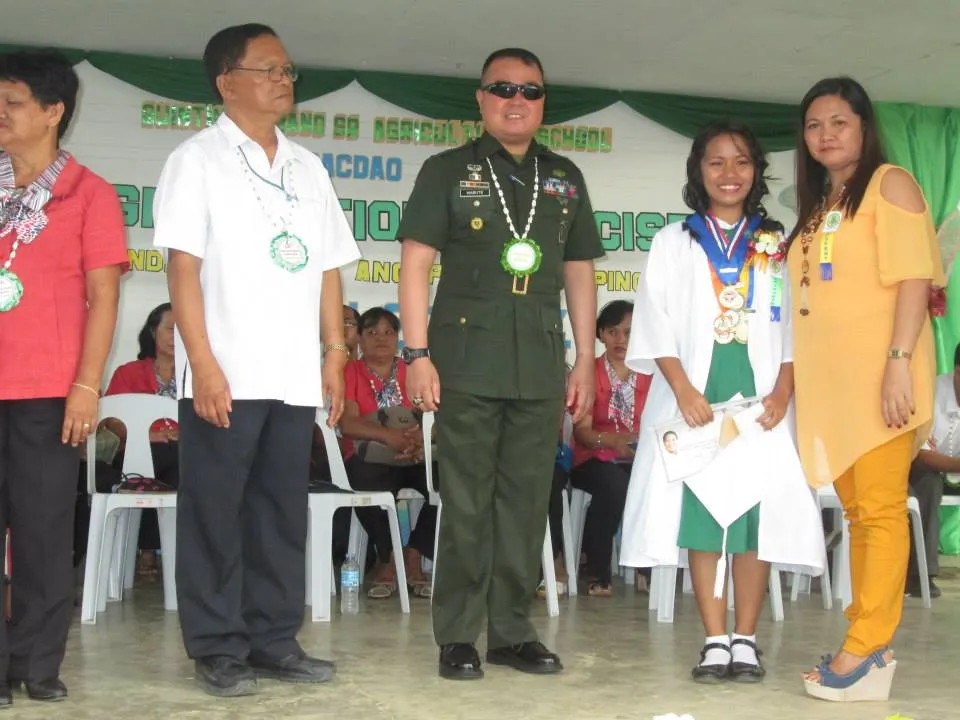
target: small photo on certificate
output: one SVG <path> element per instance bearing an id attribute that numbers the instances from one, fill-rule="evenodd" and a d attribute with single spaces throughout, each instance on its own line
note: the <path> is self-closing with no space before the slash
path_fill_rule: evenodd
<path id="1" fill-rule="evenodd" d="M 682 418 L 658 426 L 654 429 L 657 439 L 657 447 L 667 475 L 668 481 L 673 482 L 689 477 L 703 470 L 719 452 L 741 434 L 736 417 L 758 404 L 758 398 L 746 399 L 739 397 L 726 403 L 713 405 L 714 417 L 710 423 L 701 427 L 690 427 Z"/>

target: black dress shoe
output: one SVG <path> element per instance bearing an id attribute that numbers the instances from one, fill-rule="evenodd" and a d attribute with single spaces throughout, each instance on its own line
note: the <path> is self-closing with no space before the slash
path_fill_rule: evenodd
<path id="1" fill-rule="evenodd" d="M 730 657 L 730 647 L 722 643 L 708 643 L 702 649 L 700 655 L 700 663 L 692 669 L 691 674 L 694 681 L 703 684 L 718 684 L 723 682 L 729 677 L 730 667 L 730 663 L 720 664 L 703 664 L 709 650 L 716 649 L 726 651 Z"/>
<path id="2" fill-rule="evenodd" d="M 11 707 L 13 703 L 11 688 L 11 684 L 6 681 L 0 681 L 0 709 Z"/>
<path id="3" fill-rule="evenodd" d="M 67 689 L 63 682 L 58 678 L 54 678 L 46 680 L 33 682 L 25 680 L 24 684 L 28 697 L 33 700 L 42 701 L 50 701 L 52 702 L 65 700 L 68 695 Z"/>
<path id="4" fill-rule="evenodd" d="M 532 641 L 510 646 L 488 650 L 486 657 L 487 662 L 491 664 L 510 666 L 519 671 L 535 674 L 549 674 L 558 673 L 564 669 L 558 656 L 550 651 L 541 643 L 537 641 Z"/>
<path id="5" fill-rule="evenodd" d="M 291 654 L 279 659 L 260 654 L 252 653 L 249 659 L 250 664 L 257 677 L 267 678 L 294 683 L 319 683 L 331 680 L 335 674 L 335 665 L 328 661 L 310 657 L 302 653 L 296 654 Z"/>
<path id="6" fill-rule="evenodd" d="M 228 656 L 210 656 L 201 658 L 195 659 L 196 682 L 206 693 L 218 697 L 236 697 L 256 694 L 258 690 L 256 676 L 251 668 L 245 663 L 236 658 Z"/>
<path id="7" fill-rule="evenodd" d="M 762 681 L 766 673 L 765 669 L 759 659 L 763 654 L 752 641 L 742 638 L 735 638 L 731 643 L 731 648 L 736 645 L 745 645 L 751 647 L 754 651 L 757 657 L 757 664 L 733 661 L 730 663 L 728 672 L 731 680 L 735 682 L 744 683 L 758 683 Z"/>
<path id="8" fill-rule="evenodd" d="M 462 643 L 454 643 L 441 646 L 439 657 L 439 674 L 442 678 L 454 680 L 466 680 L 479 679 L 484 676 L 479 656 L 476 649 L 472 644 Z"/>

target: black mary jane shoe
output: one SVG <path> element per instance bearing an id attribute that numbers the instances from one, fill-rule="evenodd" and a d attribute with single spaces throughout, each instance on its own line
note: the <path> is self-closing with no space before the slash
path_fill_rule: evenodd
<path id="1" fill-rule="evenodd" d="M 466 643 L 452 643 L 441 646 L 439 657 L 439 677 L 451 680 L 471 680 L 480 679 L 484 676 L 479 655 L 474 645 Z"/>
<path id="2" fill-rule="evenodd" d="M 731 647 L 738 644 L 747 646 L 753 649 L 757 657 L 757 664 L 732 661 L 729 667 L 729 676 L 732 681 L 740 683 L 751 684 L 759 683 L 764 679 L 766 672 L 760 660 L 762 653 L 757 647 L 755 643 L 749 640 L 741 638 L 732 640 Z"/>
<path id="3" fill-rule="evenodd" d="M 729 676 L 730 668 L 730 664 L 711 664 L 707 665 L 703 664 L 709 650 L 717 649 L 725 651 L 732 657 L 729 646 L 722 643 L 708 643 L 702 649 L 700 655 L 700 663 L 692 669 L 691 674 L 694 681 L 703 684 L 718 684 L 724 682 Z"/>
<path id="4" fill-rule="evenodd" d="M 554 674 L 563 671 L 563 666 L 558 656 L 550 651 L 541 643 L 537 641 L 530 641 L 514 645 L 488 650 L 486 657 L 488 663 L 498 665 L 508 666 L 522 672 L 533 674 Z"/>
<path id="5" fill-rule="evenodd" d="M 57 677 L 51 679 L 40 681 L 24 681 L 23 685 L 30 700 L 54 702 L 65 700 L 68 695 L 67 689 L 63 682 Z"/>

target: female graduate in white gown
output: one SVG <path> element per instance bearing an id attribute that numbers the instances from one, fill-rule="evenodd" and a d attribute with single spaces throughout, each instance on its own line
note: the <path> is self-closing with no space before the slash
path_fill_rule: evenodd
<path id="1" fill-rule="evenodd" d="M 626 362 L 633 370 L 654 375 L 641 423 L 641 431 L 624 512 L 621 563 L 633 567 L 677 566 L 681 548 L 686 549 L 706 639 L 692 677 L 699 682 L 758 682 L 765 676 L 756 645 L 756 624 L 764 602 L 771 563 L 793 566 L 815 575 L 822 573 L 825 557 L 821 520 L 797 456 L 790 417 L 793 380 L 788 282 L 785 278 L 783 226 L 767 218 L 761 200 L 769 192 L 764 178 L 767 162 L 757 140 L 746 127 L 721 124 L 706 129 L 695 139 L 688 161 L 684 201 L 694 212 L 684 222 L 668 225 L 654 237 L 638 290 Z M 756 422 L 762 430 L 741 433 L 705 470 L 679 481 L 668 482 L 654 428 L 682 417 L 691 428 L 706 425 L 714 418 L 711 406 L 739 396 L 761 398 L 763 407 Z M 727 552 L 734 554 L 735 622 L 733 637 L 727 634 L 725 589 Z"/>

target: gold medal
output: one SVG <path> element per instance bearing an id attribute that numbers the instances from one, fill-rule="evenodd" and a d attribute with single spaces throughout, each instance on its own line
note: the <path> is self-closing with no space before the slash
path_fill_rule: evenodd
<path id="1" fill-rule="evenodd" d="M 739 290 L 738 285 L 728 285 L 723 288 L 718 296 L 718 301 L 721 307 L 725 310 L 740 310 L 745 304 L 745 299 Z"/>
<path id="2" fill-rule="evenodd" d="M 717 317 L 714 323 L 714 328 L 715 340 L 720 344 L 729 344 L 734 340 L 735 330 L 735 322 L 731 315 L 735 316 L 736 313 L 727 312 Z"/>

